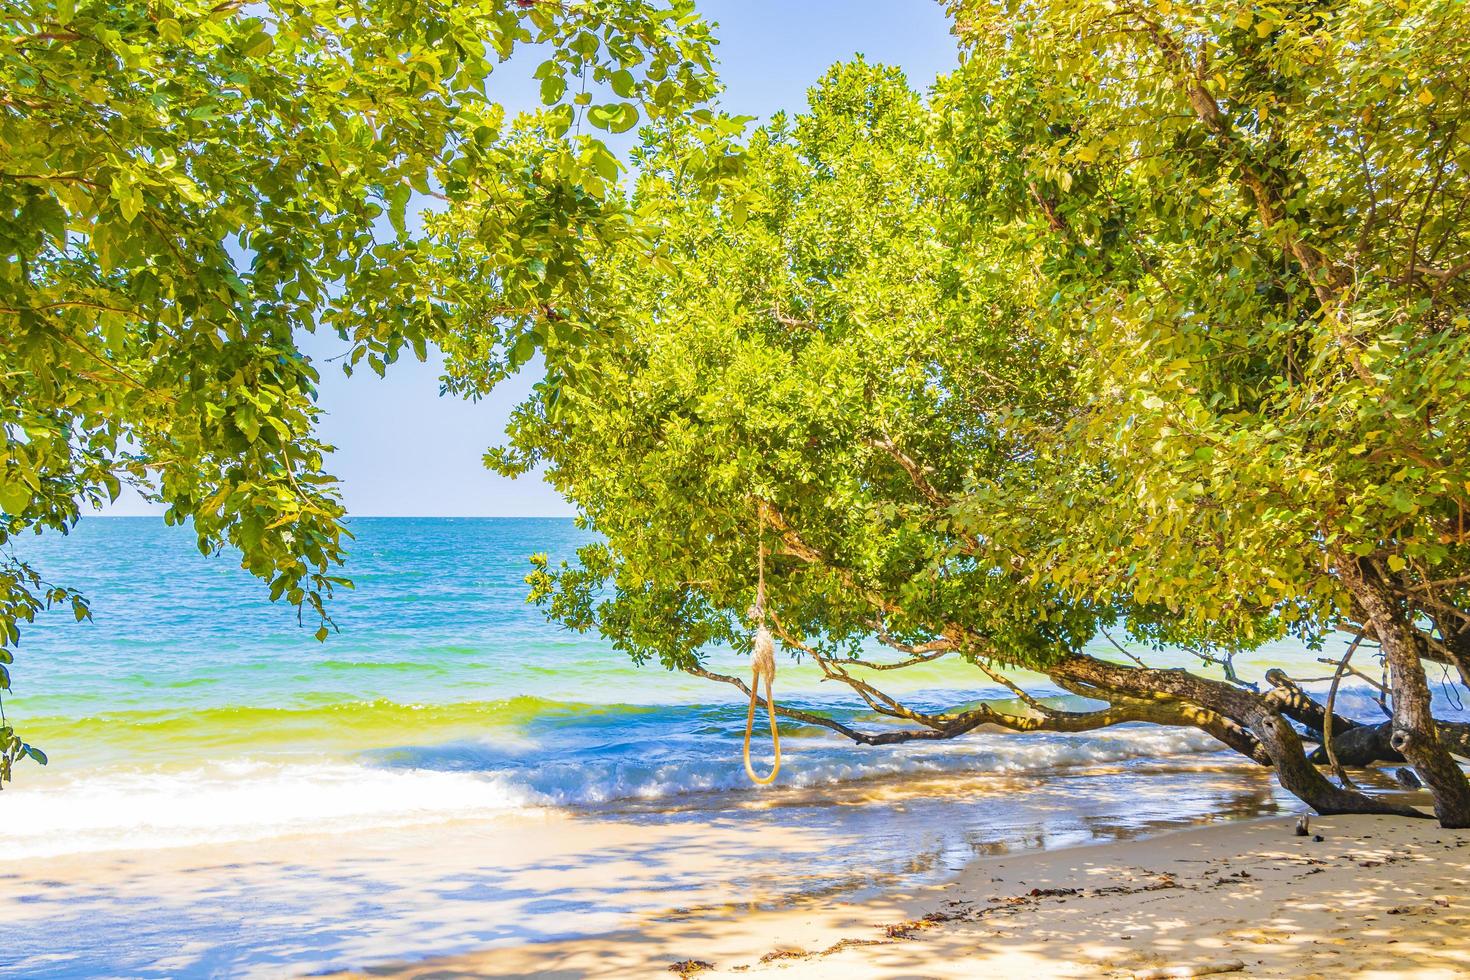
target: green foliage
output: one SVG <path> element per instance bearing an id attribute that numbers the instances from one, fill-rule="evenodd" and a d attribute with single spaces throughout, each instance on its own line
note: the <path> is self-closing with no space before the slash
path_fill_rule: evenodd
<path id="1" fill-rule="evenodd" d="M 1065 529 L 1070 546 L 1044 573 L 1075 596 L 1128 593 L 1136 603 L 1158 603 L 1201 629 L 1224 622 L 1253 642 L 1249 621 L 1261 608 L 1275 610 L 1274 624 L 1313 639 L 1355 613 L 1333 569 L 1354 556 L 1367 557 L 1402 595 L 1467 571 L 1465 508 L 1470 501 L 1470 346 L 1466 163 L 1470 163 L 1470 16 L 1462 3 L 1158 4 L 1059 2 L 952 5 L 971 57 L 940 95 L 955 188 L 977 230 L 1009 246 L 1009 262 L 1036 267 L 1049 303 L 1040 311 L 1076 370 L 1076 422 L 1043 444 L 1059 470 L 1089 477 Z M 1034 506 L 1052 506 L 1047 489 Z"/>
<path id="2" fill-rule="evenodd" d="M 423 359 L 429 344 L 538 311 L 583 270 L 582 239 L 626 234 L 629 218 L 613 192 L 619 165 L 600 141 L 570 132 L 580 117 L 614 131 L 679 112 L 711 95 L 710 39 L 688 0 L 587 2 L 378 0 L 349 7 L 319 0 L 242 3 L 38 0 L 7 5 L 0 27 L 0 281 L 0 546 L 25 530 L 63 531 L 129 483 L 167 506 L 167 521 L 192 524 L 202 553 L 233 545 L 271 594 L 312 613 L 327 636 L 326 598 L 347 581 L 330 573 L 343 557 L 342 507 L 314 429 L 318 372 L 299 349 L 303 332 L 328 330 L 342 340 L 348 371 L 364 362 L 379 375 L 406 349 Z M 495 67 L 521 49 L 539 57 L 545 111 L 509 125 L 489 83 Z M 9 647 L 44 596 L 25 567 L 11 561 L 0 621 Z M 567 79 L 611 89 L 615 100 L 586 112 L 568 95 Z M 473 218 L 473 255 L 431 229 Z M 417 200 L 444 213 L 424 236 L 411 231 L 409 209 Z"/>
<path id="3" fill-rule="evenodd" d="M 1463 217 L 1470 202 L 1470 17 L 1462 3 L 1138 4 L 1076 0 L 956 3 L 951 6 L 967 59 L 923 101 L 895 73 L 860 63 L 837 67 L 812 91 L 810 112 L 745 136 L 676 126 L 647 134 L 633 207 L 660 220 L 656 249 L 613 244 L 599 261 L 597 328 L 562 356 L 583 366 L 574 384 L 548 383 L 518 414 L 510 444 L 489 457 L 505 473 L 548 463 L 550 477 L 606 538 L 571 569 L 536 568 L 532 594 L 565 623 L 602 630 L 635 655 L 685 667 L 707 641 L 741 642 L 755 579 L 758 500 L 772 506 L 770 586 L 774 610 L 795 635 L 837 651 L 875 634 L 905 642 L 943 635 L 976 655 L 1038 666 L 1117 621 L 1146 642 L 1189 645 L 1209 658 L 1289 632 L 1313 642 L 1360 615 L 1336 570 L 1363 556 L 1412 622 L 1427 616 L 1440 644 L 1466 633 L 1470 563 L 1464 514 L 1470 493 L 1470 242 Z M 710 154 L 745 166 L 714 172 Z"/>
<path id="4" fill-rule="evenodd" d="M 23 758 L 29 758 L 43 766 L 49 762 L 43 751 L 20 740 L 9 725 L 0 724 L 0 782 L 9 781 L 14 763 Z"/>
<path id="5" fill-rule="evenodd" d="M 829 650 L 851 650 L 879 624 L 892 636 L 919 640 L 941 628 L 981 638 L 1004 658 L 1035 664 L 1089 638 L 1097 609 L 1070 601 L 1019 562 L 1016 541 L 982 539 L 956 524 L 931 495 L 955 493 L 982 476 L 1000 480 L 1018 472 L 1015 423 L 1060 424 L 1067 379 L 1016 323 L 1036 297 L 993 265 L 993 251 L 958 247 L 942 160 L 933 152 L 934 120 L 897 72 L 859 62 L 834 69 L 811 93 L 811 111 L 793 121 L 781 118 L 736 146 L 736 126 L 649 133 L 633 205 L 659 220 L 658 253 L 614 247 L 598 262 L 605 295 L 617 297 L 616 333 L 567 353 L 596 365 L 552 400 L 544 391 L 518 415 L 511 445 L 491 458 L 506 473 L 540 464 L 607 540 L 584 550 L 580 568 L 536 567 L 532 594 L 557 618 L 579 629 L 595 626 L 635 656 L 684 667 L 705 643 L 742 641 L 741 614 L 754 598 L 759 500 L 773 509 L 767 577 L 772 607 L 786 628 Z M 704 162 L 738 152 L 744 167 L 711 179 Z M 1039 528 L 1021 545 L 1023 557 L 1050 546 Z M 904 461 L 922 460 L 918 483 Z"/>

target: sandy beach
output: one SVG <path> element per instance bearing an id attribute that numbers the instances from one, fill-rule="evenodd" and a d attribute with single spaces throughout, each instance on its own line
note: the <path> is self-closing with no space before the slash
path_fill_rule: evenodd
<path id="1" fill-rule="evenodd" d="M 1220 975 L 1267 977 L 1456 977 L 1470 974 L 1470 846 L 1470 832 L 1442 830 L 1433 822 L 1357 816 L 1313 819 L 1309 837 L 1294 834 L 1295 818 L 1281 817 L 1216 825 L 1141 839 L 976 860 L 952 882 L 851 904 L 746 913 L 735 903 L 713 915 L 692 911 L 652 916 L 636 927 L 576 941 L 510 947 L 341 976 L 411 978 L 539 976 L 697 976 L 932 977 L 1144 977 Z"/>

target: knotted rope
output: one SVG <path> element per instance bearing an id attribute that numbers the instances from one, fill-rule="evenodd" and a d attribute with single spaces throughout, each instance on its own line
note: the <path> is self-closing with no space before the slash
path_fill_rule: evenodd
<path id="1" fill-rule="evenodd" d="M 755 603 L 747 613 L 758 622 L 753 644 L 752 659 L 752 676 L 743 754 L 745 771 L 752 782 L 761 785 L 772 783 L 780 771 L 781 757 L 780 740 L 772 694 L 772 685 L 776 671 L 774 639 L 766 624 L 764 577 L 764 507 L 759 508 L 758 583 Z M 765 694 L 774 751 L 774 761 L 772 771 L 765 777 L 758 776 L 751 763 L 750 750 L 759 682 L 764 678 Z"/>

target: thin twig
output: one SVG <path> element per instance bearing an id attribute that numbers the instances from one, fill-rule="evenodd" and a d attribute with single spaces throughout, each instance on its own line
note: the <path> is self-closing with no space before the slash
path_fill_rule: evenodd
<path id="1" fill-rule="evenodd" d="M 1349 646 L 1344 656 L 1339 662 L 1329 690 L 1323 724 L 1323 747 L 1333 772 L 1344 789 L 1356 788 L 1340 763 L 1333 745 L 1333 729 L 1335 702 L 1342 674 L 1348 667 L 1350 659 L 1362 641 L 1365 634 L 1360 632 Z"/>
<path id="2" fill-rule="evenodd" d="M 1147 669 L 1147 664 L 1135 655 L 1126 649 L 1105 630 L 1100 628 L 1099 631 L 1118 651 L 1131 660 L 1140 667 Z"/>

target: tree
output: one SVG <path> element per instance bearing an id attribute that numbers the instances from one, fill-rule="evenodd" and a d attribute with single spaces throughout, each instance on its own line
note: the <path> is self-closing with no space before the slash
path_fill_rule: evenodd
<path id="1" fill-rule="evenodd" d="M 1452 665 L 1470 682 L 1470 562 L 1464 514 L 1470 499 L 1470 320 L 1470 243 L 1463 218 L 1470 203 L 1470 15 L 1461 3 L 1102 3 L 1065 0 L 996 4 L 961 1 L 950 5 L 972 57 L 948 91 L 946 145 L 972 168 L 954 171 L 977 231 L 1012 244 L 1012 261 L 1038 261 L 1052 300 L 1046 316 L 1069 340 L 1081 400 L 1073 425 L 1045 444 L 1057 471 L 1101 476 L 1082 488 L 1065 533 L 1069 545 L 1043 571 L 1049 581 L 1075 595 L 1159 603 L 1199 628 L 1274 609 L 1284 629 L 1313 642 L 1338 629 L 1377 642 L 1390 667 L 1394 747 L 1424 776 L 1445 826 L 1470 826 L 1470 786 L 1437 734 L 1421 657 Z"/>
<path id="2" fill-rule="evenodd" d="M 811 93 L 811 111 L 737 139 L 731 120 L 721 133 L 676 127 L 647 135 L 633 206 L 662 217 L 659 258 L 612 245 L 594 263 L 619 330 L 567 353 L 586 362 L 576 380 L 541 389 L 516 415 L 509 444 L 490 457 L 508 475 L 545 464 L 548 477 L 603 537 L 569 566 L 536 559 L 531 593 L 555 619 L 577 630 L 596 628 L 630 655 L 746 688 L 739 679 L 708 672 L 702 654 L 711 644 L 748 645 L 758 549 L 765 540 L 768 608 L 778 638 L 902 727 L 863 732 L 818 713 L 779 708 L 779 713 L 870 745 L 957 737 L 988 723 L 1018 731 L 1085 731 L 1130 721 L 1196 727 L 1275 771 L 1283 786 L 1322 812 L 1415 812 L 1332 784 L 1308 762 L 1290 716 L 1321 725 L 1321 707 L 1285 682 L 1264 695 L 1239 682 L 1086 654 L 1084 644 L 1114 627 L 1145 641 L 1192 644 L 1213 657 L 1298 627 L 1280 602 L 1242 600 L 1221 611 L 1131 587 L 1135 578 L 1117 573 L 1107 588 L 1080 589 L 1065 577 L 1074 546 L 1096 547 L 1113 520 L 1126 527 L 1134 510 L 1107 511 L 1128 461 L 1094 434 L 1095 395 L 1083 366 L 1095 334 L 1059 300 L 1049 221 L 1035 234 L 1011 226 L 996 170 L 1021 165 L 966 136 L 967 112 L 1026 112 L 975 90 L 1013 77 L 976 59 L 925 103 L 893 71 L 858 63 L 834 68 Z M 986 703 L 922 712 L 883 692 L 880 672 L 958 655 L 1025 703 L 1024 714 Z M 1010 666 L 1043 672 L 1061 689 L 1103 702 L 1097 710 L 1062 711 L 1011 681 Z M 710 177 L 707 161 L 741 155 L 740 171 Z M 1048 212 L 1023 181 L 1025 214 Z M 889 646 L 900 658 L 874 661 L 870 645 Z"/>
<path id="3" fill-rule="evenodd" d="M 688 0 L 559 3 L 548 0 L 380 0 L 354 5 L 285 0 L 135 4 L 100 0 L 41 0 L 8 5 L 0 27 L 0 216 L 0 547 L 25 531 L 66 533 L 84 512 L 132 485 L 167 506 L 166 521 L 191 524 L 204 554 L 232 544 L 269 591 L 320 619 L 319 639 L 330 627 L 325 600 L 348 580 L 332 573 L 343 557 L 342 507 L 315 435 L 317 368 L 300 352 L 302 334 L 323 329 L 342 339 L 347 370 L 364 362 L 380 374 L 407 348 L 421 358 L 440 335 L 490 321 L 536 323 L 583 274 L 582 241 L 637 234 L 614 189 L 621 166 L 603 143 L 580 132 L 581 124 L 617 132 L 685 110 L 711 95 L 710 37 Z M 7 553 L 0 566 L 0 691 L 23 625 L 46 603 L 70 602 L 79 620 L 87 616 L 86 599 Z M 545 110 L 510 124 L 493 95 L 493 69 L 522 48 L 534 54 Z M 44 762 L 7 727 L 0 731 L 0 784 L 20 753 Z M 409 228 L 408 209 L 416 197 L 440 211 L 419 235 Z M 454 236 L 473 217 L 476 247 L 459 251 Z"/>

